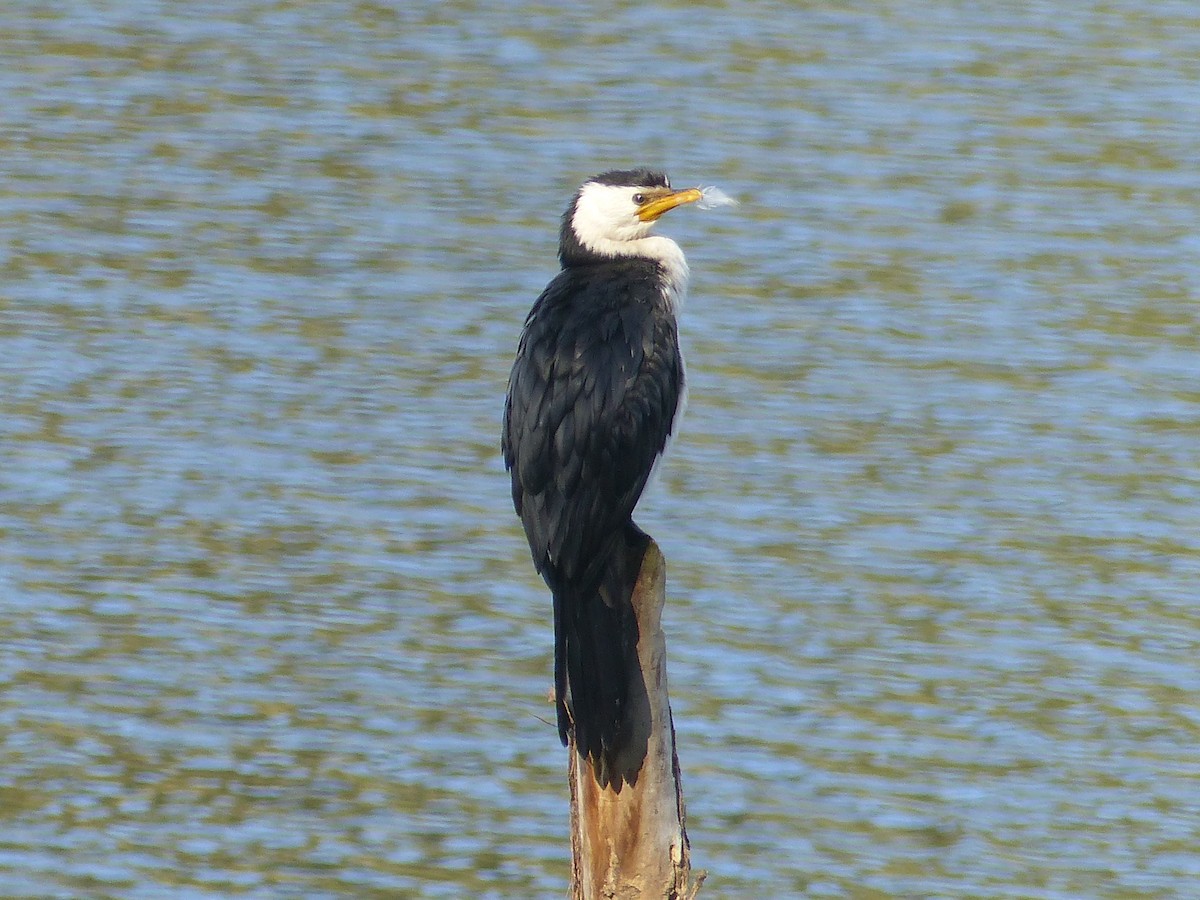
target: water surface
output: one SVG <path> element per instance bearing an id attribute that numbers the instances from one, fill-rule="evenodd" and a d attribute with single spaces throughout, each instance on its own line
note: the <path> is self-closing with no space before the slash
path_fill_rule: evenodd
<path id="1" fill-rule="evenodd" d="M 512 514 L 497 441 L 504 382 L 524 314 L 553 270 L 557 217 L 580 178 L 612 166 L 663 165 L 678 184 L 716 183 L 743 201 L 736 210 L 675 212 L 664 225 L 687 249 L 695 276 L 683 328 L 692 400 L 672 458 L 638 515 L 668 556 L 670 677 L 694 855 L 710 897 L 1190 897 L 1199 876 L 1200 390 L 1197 386 L 1200 20 L 1189 4 L 895 3 L 624 4 L 567 11 L 526 3 L 334 3 L 10 3 L 1 14 L 0 371 L 0 893 L 7 897 L 559 897 L 568 878 L 566 761 L 549 721 L 550 609 Z"/>

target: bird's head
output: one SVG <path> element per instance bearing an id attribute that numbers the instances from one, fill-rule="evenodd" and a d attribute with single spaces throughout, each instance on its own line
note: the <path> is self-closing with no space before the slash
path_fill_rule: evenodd
<path id="1" fill-rule="evenodd" d="M 590 179 L 581 186 L 564 215 L 560 237 L 560 258 L 565 265 L 621 256 L 658 256 L 651 245 L 640 244 L 649 234 L 655 222 L 664 214 L 675 207 L 700 200 L 703 195 L 699 189 L 673 190 L 665 175 L 644 169 L 605 172 Z"/>

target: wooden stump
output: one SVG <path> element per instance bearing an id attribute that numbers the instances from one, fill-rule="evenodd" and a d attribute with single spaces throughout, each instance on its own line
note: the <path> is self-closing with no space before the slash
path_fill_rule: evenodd
<path id="1" fill-rule="evenodd" d="M 613 771 L 597 771 L 592 760 L 577 754 L 572 734 L 569 748 L 573 871 L 572 900 L 607 900 L 611 898 L 685 900 L 695 897 L 704 876 L 691 883 L 690 850 L 685 827 L 685 808 L 667 688 L 665 637 L 661 625 L 666 578 L 664 557 L 652 539 L 644 538 L 627 546 L 626 571 L 637 574 L 631 581 L 631 601 L 637 628 L 637 661 L 630 664 L 625 730 L 630 739 L 621 749 Z"/>

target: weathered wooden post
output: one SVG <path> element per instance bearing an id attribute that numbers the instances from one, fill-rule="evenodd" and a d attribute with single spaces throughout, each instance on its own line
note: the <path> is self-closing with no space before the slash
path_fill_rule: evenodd
<path id="1" fill-rule="evenodd" d="M 610 771 L 598 771 L 593 760 L 577 754 L 573 734 L 569 745 L 573 871 L 572 900 L 643 900 L 690 900 L 696 896 L 705 875 L 691 881 L 690 850 L 685 827 L 685 809 L 667 686 L 665 637 L 661 625 L 666 579 L 665 561 L 655 541 L 643 535 L 641 540 L 624 546 L 626 571 L 632 574 L 628 586 L 637 629 L 637 653 L 626 674 L 629 686 L 624 732 L 629 736 Z"/>

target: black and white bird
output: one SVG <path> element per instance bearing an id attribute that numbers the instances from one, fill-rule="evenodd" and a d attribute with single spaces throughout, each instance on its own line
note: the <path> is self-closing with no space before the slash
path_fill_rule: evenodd
<path id="1" fill-rule="evenodd" d="M 626 663 L 635 652 L 626 617 L 633 615 L 615 580 L 614 550 L 640 535 L 631 515 L 678 421 L 684 397 L 684 367 L 678 341 L 677 318 L 687 289 L 688 265 L 677 243 L 650 230 L 665 212 L 703 198 L 701 189 L 673 190 L 664 174 L 638 169 L 606 172 L 585 182 L 562 218 L 559 252 L 562 270 L 546 287 L 527 317 L 511 373 L 503 418 L 502 452 L 511 477 L 513 501 L 528 539 L 535 565 L 553 594 L 557 723 L 564 745 L 572 726 L 579 753 L 604 759 L 619 749 L 626 696 Z"/>

